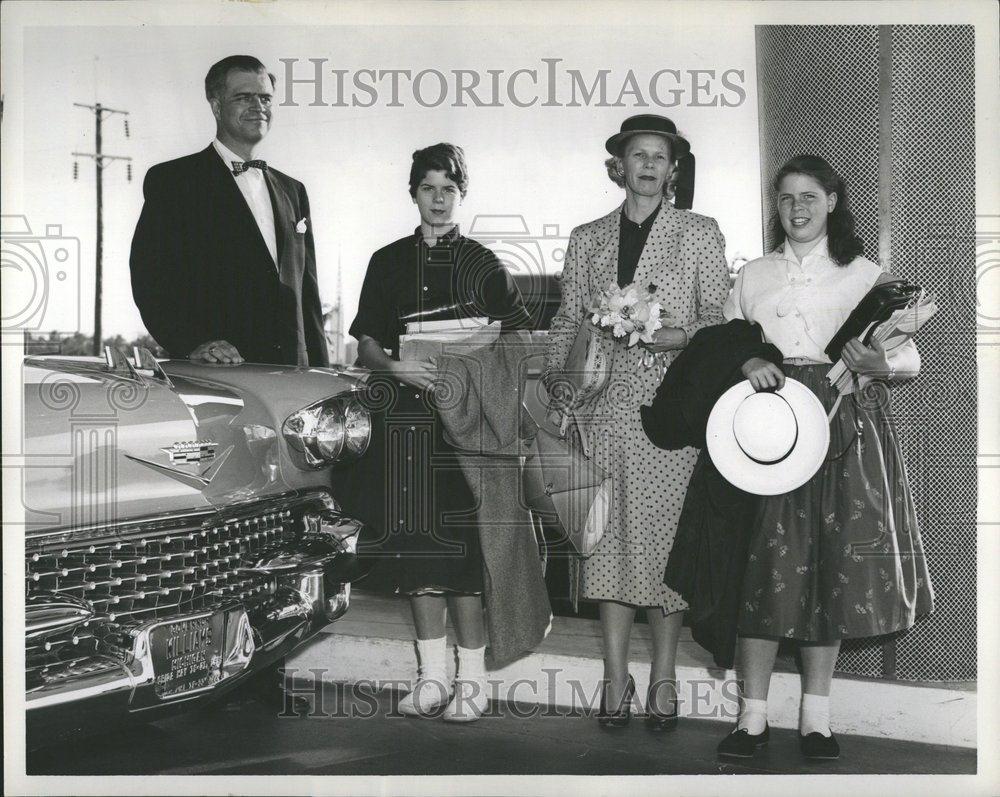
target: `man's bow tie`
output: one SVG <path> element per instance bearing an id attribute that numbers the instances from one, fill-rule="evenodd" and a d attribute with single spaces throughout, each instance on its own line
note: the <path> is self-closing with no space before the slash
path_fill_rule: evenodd
<path id="1" fill-rule="evenodd" d="M 267 163 L 263 160 L 250 160 L 245 162 L 237 161 L 232 161 L 232 171 L 234 175 L 238 175 L 252 168 L 257 168 L 264 172 L 267 170 Z"/>

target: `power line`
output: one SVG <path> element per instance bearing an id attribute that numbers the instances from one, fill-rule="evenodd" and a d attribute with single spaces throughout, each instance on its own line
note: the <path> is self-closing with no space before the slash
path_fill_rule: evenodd
<path id="1" fill-rule="evenodd" d="M 72 152 L 73 157 L 89 157 L 95 161 L 96 187 L 96 245 L 95 268 L 95 328 L 93 340 L 93 355 L 100 356 L 102 349 L 101 319 L 102 309 L 102 268 L 103 246 L 103 170 L 107 162 L 119 160 L 126 162 L 127 178 L 131 182 L 131 157 L 104 154 L 102 150 L 102 125 L 105 118 L 115 114 L 128 115 L 127 111 L 109 108 L 98 103 L 94 105 L 74 103 L 74 106 L 89 109 L 95 116 L 95 153 Z M 129 136 L 128 124 L 126 119 L 125 124 L 125 136 Z M 74 179 L 77 175 L 76 165 L 74 162 Z"/>

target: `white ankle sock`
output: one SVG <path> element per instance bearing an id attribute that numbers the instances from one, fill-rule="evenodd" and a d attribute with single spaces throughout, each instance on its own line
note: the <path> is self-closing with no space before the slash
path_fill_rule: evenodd
<path id="1" fill-rule="evenodd" d="M 446 683 L 447 672 L 446 659 L 447 648 L 446 636 L 434 639 L 417 639 L 416 643 L 418 655 L 418 677 L 422 680 L 432 680 L 441 684 Z"/>
<path id="2" fill-rule="evenodd" d="M 447 647 L 446 636 L 435 639 L 417 640 L 418 662 L 418 675 L 407 694 L 401 697 L 398 703 L 398 709 L 403 715 L 427 717 L 450 700 L 450 688 L 448 683 L 446 661 Z"/>
<path id="3" fill-rule="evenodd" d="M 484 680 L 486 675 L 485 664 L 485 646 L 474 649 L 466 648 L 458 645 L 458 667 L 457 678 L 463 680 Z"/>
<path id="4" fill-rule="evenodd" d="M 471 649 L 458 646 L 458 669 L 454 696 L 442 715 L 443 720 L 450 722 L 466 722 L 478 720 L 488 707 L 485 664 L 485 647 Z"/>
<path id="5" fill-rule="evenodd" d="M 799 730 L 802 737 L 813 732 L 818 732 L 825 736 L 831 736 L 829 721 L 829 697 L 825 696 L 803 693 L 800 708 Z"/>
<path id="6" fill-rule="evenodd" d="M 766 699 L 762 700 L 742 698 L 742 708 L 737 728 L 742 729 L 746 729 L 750 735 L 758 735 L 764 731 L 767 723 L 767 703 Z"/>

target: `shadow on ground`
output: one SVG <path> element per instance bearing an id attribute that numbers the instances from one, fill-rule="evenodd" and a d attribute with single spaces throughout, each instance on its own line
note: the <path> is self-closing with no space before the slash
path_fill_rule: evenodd
<path id="1" fill-rule="evenodd" d="M 279 708 L 238 696 L 225 704 L 135 727 L 115 729 L 28 754 L 27 773 L 37 775 L 374 775 L 546 774 L 589 775 L 723 774 L 975 774 L 976 750 L 866 737 L 839 736 L 843 756 L 836 762 L 808 762 L 799 755 L 796 731 L 773 729 L 770 746 L 746 763 L 725 763 L 716 758 L 715 747 L 731 726 L 712 720 L 682 720 L 676 733 L 655 734 L 647 730 L 638 716 L 623 730 L 602 731 L 592 716 L 558 714 L 556 710 L 534 705 L 492 704 L 491 713 L 477 722 L 463 725 L 404 717 L 395 712 L 395 692 L 359 693 L 349 687 L 324 685 L 320 706 L 299 716 L 281 716 Z"/>

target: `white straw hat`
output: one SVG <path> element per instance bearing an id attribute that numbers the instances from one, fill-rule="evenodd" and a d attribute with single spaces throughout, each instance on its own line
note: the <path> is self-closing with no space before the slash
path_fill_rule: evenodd
<path id="1" fill-rule="evenodd" d="M 810 389 L 797 380 L 786 378 L 784 386 L 777 392 L 755 392 L 749 381 L 744 380 L 726 391 L 718 400 L 711 411 L 706 428 L 707 447 L 713 463 L 724 478 L 739 489 L 759 495 L 778 495 L 792 491 L 806 482 L 817 472 L 826 457 L 829 444 L 829 425 L 823 405 Z"/>

